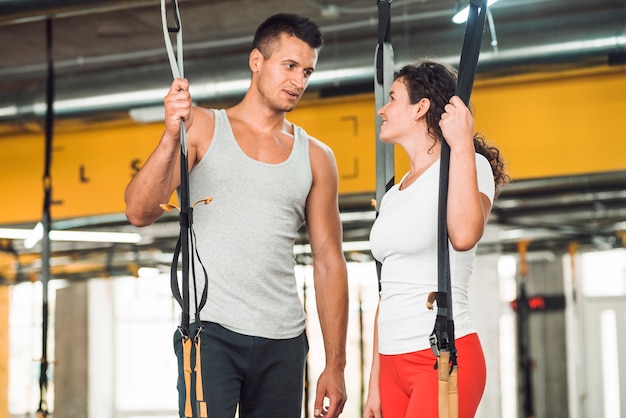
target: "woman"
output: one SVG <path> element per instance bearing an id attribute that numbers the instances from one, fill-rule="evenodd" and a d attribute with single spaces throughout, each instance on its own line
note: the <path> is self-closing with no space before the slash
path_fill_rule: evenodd
<path id="1" fill-rule="evenodd" d="M 456 343 L 459 360 L 458 386 L 460 418 L 473 417 L 483 394 L 486 377 L 485 361 L 480 342 L 471 322 L 468 309 L 468 284 L 475 255 L 475 247 L 482 235 L 497 191 L 508 179 L 498 150 L 487 145 L 480 135 L 474 135 L 473 117 L 461 99 L 455 95 L 457 73 L 450 67 L 430 60 L 414 65 L 407 65 L 397 72 L 389 96 L 389 102 L 377 111 L 382 120 L 380 138 L 382 142 L 400 145 L 409 156 L 410 170 L 401 181 L 389 190 L 380 203 L 379 214 L 370 234 L 372 254 L 382 263 L 381 290 L 374 334 L 374 354 L 364 418 L 437 417 L 437 371 L 433 368 L 436 359 L 430 348 L 429 337 L 434 327 L 436 312 L 426 309 L 427 294 L 437 290 L 437 228 L 439 165 L 442 137 L 450 145 L 450 157 L 448 197 L 448 230 L 450 245 L 450 262 Z"/>

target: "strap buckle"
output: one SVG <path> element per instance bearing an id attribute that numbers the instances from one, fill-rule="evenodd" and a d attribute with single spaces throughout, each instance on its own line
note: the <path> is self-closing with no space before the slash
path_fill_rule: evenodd
<path id="1" fill-rule="evenodd" d="M 429 337 L 430 346 L 433 353 L 436 357 L 440 357 L 439 343 L 438 338 L 435 332 L 433 332 Z"/>
<path id="2" fill-rule="evenodd" d="M 441 356 L 441 351 L 448 351 L 450 348 L 450 341 L 449 336 L 447 331 L 443 330 L 439 330 L 435 328 L 432 333 L 429 337 L 429 340 L 433 354 L 437 357 Z"/>
<path id="3" fill-rule="evenodd" d="M 181 325 L 177 328 L 182 338 L 189 338 L 189 330 L 185 328 Z"/>
<path id="4" fill-rule="evenodd" d="M 204 327 L 201 322 L 196 322 L 197 326 L 194 337 L 194 341 L 197 341 L 204 330 Z"/>

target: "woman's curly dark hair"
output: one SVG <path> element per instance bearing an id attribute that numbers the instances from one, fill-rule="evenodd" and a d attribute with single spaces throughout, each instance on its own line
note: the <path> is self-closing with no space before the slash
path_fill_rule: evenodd
<path id="1" fill-rule="evenodd" d="M 455 69 L 448 65 L 429 60 L 425 60 L 416 64 L 404 66 L 394 74 L 394 80 L 400 79 L 407 88 L 410 102 L 414 104 L 427 97 L 430 101 L 430 109 L 426 116 L 429 135 L 435 143 L 441 140 L 443 136 L 439 123 L 445 107 L 456 93 L 457 73 Z M 474 138 L 475 151 L 486 157 L 492 168 L 496 189 L 496 197 L 504 185 L 509 182 L 510 178 L 505 171 L 505 164 L 498 148 L 488 145 L 482 133 L 475 133 Z"/>

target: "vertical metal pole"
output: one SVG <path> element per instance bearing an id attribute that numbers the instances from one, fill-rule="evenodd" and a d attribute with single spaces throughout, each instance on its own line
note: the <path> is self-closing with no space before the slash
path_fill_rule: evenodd
<path id="1" fill-rule="evenodd" d="M 376 72 L 375 79 L 375 95 L 376 111 L 384 105 L 388 99 L 389 93 L 393 79 L 393 72 L 394 58 L 392 44 L 391 45 L 390 10 L 391 0 L 377 0 L 379 16 L 378 27 L 378 42 L 376 50 L 375 59 Z M 381 118 L 376 114 L 376 210 L 378 211 L 382 198 L 386 191 L 394 185 L 394 149 L 393 145 L 384 143 L 380 141 L 380 128 L 382 124 Z"/>
<path id="2" fill-rule="evenodd" d="M 304 402 L 303 413 L 303 418 L 309 418 L 310 416 L 309 410 L 308 406 L 310 397 L 309 374 L 309 359 L 308 354 L 305 358 L 304 381 L 304 391 L 303 398 L 304 396 L 303 404 Z M 305 313 L 305 316 L 308 316 L 307 305 L 307 290 L 306 275 L 303 274 L 303 309 Z M 297 263 L 300 264 L 300 262 Z"/>
<path id="3" fill-rule="evenodd" d="M 359 362 L 360 370 L 360 416 L 362 416 L 364 412 L 365 400 L 365 368 L 364 345 L 364 325 L 363 321 L 364 317 L 362 296 L 361 287 L 359 287 L 358 296 L 359 329 L 359 356 L 360 364 Z"/>
<path id="4" fill-rule="evenodd" d="M 517 243 L 519 259 L 518 289 L 517 304 L 517 336 L 519 377 L 520 417 L 527 418 L 534 418 L 535 414 L 534 407 L 533 389 L 532 380 L 532 361 L 530 351 L 530 309 L 528 303 L 526 284 L 529 269 L 528 265 L 527 256 L 528 241 L 520 241 Z"/>
<path id="5" fill-rule="evenodd" d="M 394 61 L 391 40 L 390 18 L 391 14 L 390 10 L 391 0 L 377 0 L 378 8 L 378 42 L 375 54 L 375 79 L 376 129 L 376 182 L 375 205 L 377 215 L 384 195 L 394 184 L 394 148 L 392 144 L 383 143 L 380 139 L 380 129 L 383 122 L 376 112 L 386 103 L 393 80 L 393 69 Z M 382 264 L 376 260 L 376 269 L 380 291 L 380 286 Z"/>

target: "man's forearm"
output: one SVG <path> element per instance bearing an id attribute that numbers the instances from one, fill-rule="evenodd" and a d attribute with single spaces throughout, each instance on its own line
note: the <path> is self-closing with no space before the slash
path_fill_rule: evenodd
<path id="1" fill-rule="evenodd" d="M 348 300 L 347 277 L 345 269 L 339 269 L 340 271 L 332 276 L 332 279 L 324 280 L 320 280 L 316 288 L 318 313 L 324 341 L 327 366 L 344 369 L 346 362 L 346 347 L 348 312 Z"/>
<path id="2" fill-rule="evenodd" d="M 177 165 L 179 150 L 161 141 L 158 146 L 140 170 L 130 182 L 125 192 L 126 210 L 126 216 L 133 225 L 144 226 L 153 223 L 164 211 L 158 206 L 162 203 L 167 203 L 175 188 L 173 179 Z"/>

